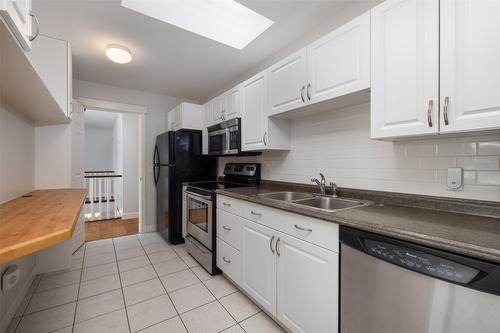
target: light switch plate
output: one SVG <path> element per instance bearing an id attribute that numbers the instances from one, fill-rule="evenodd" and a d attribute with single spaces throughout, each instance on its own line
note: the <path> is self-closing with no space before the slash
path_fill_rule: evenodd
<path id="1" fill-rule="evenodd" d="M 448 168 L 447 177 L 447 186 L 448 190 L 450 190 L 457 191 L 462 190 L 463 184 L 463 169 L 461 168 Z"/>

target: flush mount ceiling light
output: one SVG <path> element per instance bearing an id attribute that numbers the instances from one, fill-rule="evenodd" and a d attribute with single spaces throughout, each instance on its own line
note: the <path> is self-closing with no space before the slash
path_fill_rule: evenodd
<path id="1" fill-rule="evenodd" d="M 253 40 L 271 26 L 275 22 L 232 0 L 122 0 L 120 4 L 124 7 L 173 25 L 235 48 L 241 50 Z"/>
<path id="2" fill-rule="evenodd" d="M 132 60 L 132 56 L 130 51 L 129 49 L 125 47 L 120 45 L 112 44 L 113 45 L 108 45 L 106 51 L 106 56 L 112 61 L 120 64 L 124 64 L 128 63 Z"/>

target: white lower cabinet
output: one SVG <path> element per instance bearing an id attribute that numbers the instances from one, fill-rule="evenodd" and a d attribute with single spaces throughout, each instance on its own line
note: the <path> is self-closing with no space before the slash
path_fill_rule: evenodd
<path id="1" fill-rule="evenodd" d="M 242 253 L 242 282 L 241 287 L 271 315 L 276 315 L 276 259 L 274 247 L 274 241 L 276 240 L 275 231 L 271 229 L 250 221 L 245 221 L 243 228 Z"/>
<path id="2" fill-rule="evenodd" d="M 280 233 L 277 248 L 278 253 L 277 260 L 277 319 L 293 332 L 336 332 L 338 325 L 338 275 L 339 259 L 338 254 L 287 235 Z"/>
<path id="3" fill-rule="evenodd" d="M 300 223 L 289 216 L 290 213 L 236 199 L 218 196 L 217 221 L 220 225 L 217 231 L 217 266 L 263 309 L 290 332 L 310 333 L 337 332 L 338 324 L 339 256 L 337 252 L 323 246 L 322 238 L 315 237 L 305 240 L 295 236 L 288 226 L 289 223 Z M 315 219 L 316 225 L 308 218 L 304 217 L 303 224 L 310 228 L 310 233 L 328 234 L 332 243 L 338 243 L 338 225 Z M 262 216 L 259 220 L 253 221 L 245 214 L 246 210 L 257 212 Z M 320 240 L 318 244 L 312 242 Z M 332 249 L 339 249 L 335 245 Z M 322 229 L 321 224 L 325 225 Z"/>

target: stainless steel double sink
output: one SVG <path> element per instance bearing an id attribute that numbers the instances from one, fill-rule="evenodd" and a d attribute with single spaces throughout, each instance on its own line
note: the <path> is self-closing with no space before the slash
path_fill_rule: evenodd
<path id="1" fill-rule="evenodd" d="M 318 194 L 300 192 L 286 191 L 282 191 L 278 192 L 258 194 L 259 197 L 273 200 L 289 202 L 293 204 L 314 208 L 323 211 L 334 212 L 342 210 L 357 208 L 373 204 L 373 202 L 362 200 L 336 197 Z"/>

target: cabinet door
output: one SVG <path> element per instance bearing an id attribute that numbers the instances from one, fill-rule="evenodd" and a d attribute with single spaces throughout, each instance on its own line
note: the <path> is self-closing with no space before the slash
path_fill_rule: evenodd
<path id="1" fill-rule="evenodd" d="M 239 116 L 240 98 L 239 86 L 238 86 L 226 93 L 224 97 L 224 109 L 223 116 L 224 120 L 235 118 Z"/>
<path id="2" fill-rule="evenodd" d="M 242 150 L 244 151 L 261 150 L 266 148 L 267 140 L 267 109 L 268 105 L 267 100 L 267 75 L 265 71 L 258 74 L 241 84 L 242 104 L 241 102 L 242 118 Z"/>
<path id="3" fill-rule="evenodd" d="M 211 120 L 212 124 L 220 123 L 223 119 L 222 113 L 224 100 L 223 96 L 219 96 L 214 99 L 211 103 Z"/>
<path id="4" fill-rule="evenodd" d="M 307 82 L 307 72 L 306 49 L 302 49 L 277 63 L 268 69 L 269 83 L 269 115 L 277 114 L 301 107 L 307 104 L 306 90 Z"/>
<path id="5" fill-rule="evenodd" d="M 181 104 L 179 104 L 174 110 L 173 114 L 174 130 L 179 130 L 183 128 L 183 105 Z"/>
<path id="6" fill-rule="evenodd" d="M 30 14 L 32 7 L 32 0 L 2 0 L 0 3 L 0 15 L 2 16 L 12 32 L 24 50 L 30 51 L 31 47 L 31 42 L 29 39 L 32 33 L 31 30 L 31 19 Z"/>
<path id="7" fill-rule="evenodd" d="M 336 332 L 338 328 L 338 270 L 339 260 L 337 254 L 317 246 L 283 234 L 278 233 L 279 241 L 276 247 L 277 255 L 277 318 L 292 332 L 312 332 L 319 333 Z"/>
<path id="8" fill-rule="evenodd" d="M 441 48 L 440 77 L 441 88 L 440 93 L 441 105 L 440 132 L 457 132 L 475 130 L 495 129 L 500 128 L 500 95 L 497 90 L 500 85 L 500 40 L 499 36 L 500 26 L 500 2 L 487 0 L 465 1 L 441 0 L 440 20 L 441 26 Z"/>
<path id="9" fill-rule="evenodd" d="M 366 89 L 370 87 L 370 18 L 369 13 L 365 13 L 357 18 L 316 41 L 307 47 L 308 77 L 307 96 L 311 103 L 315 103 L 361 90 Z"/>
<path id="10" fill-rule="evenodd" d="M 241 279 L 242 283 L 241 287 L 251 296 L 266 310 L 272 315 L 276 315 L 276 256 L 273 249 L 271 240 L 275 241 L 274 232 L 270 229 L 249 221 L 245 221 L 243 228 L 243 237 L 241 253 L 243 270 Z"/>
<path id="11" fill-rule="evenodd" d="M 439 129 L 439 105 L 439 0 L 388 0 L 371 10 L 371 39 L 372 43 L 371 70 L 371 137 L 376 138 L 410 136 L 437 133 Z"/>

